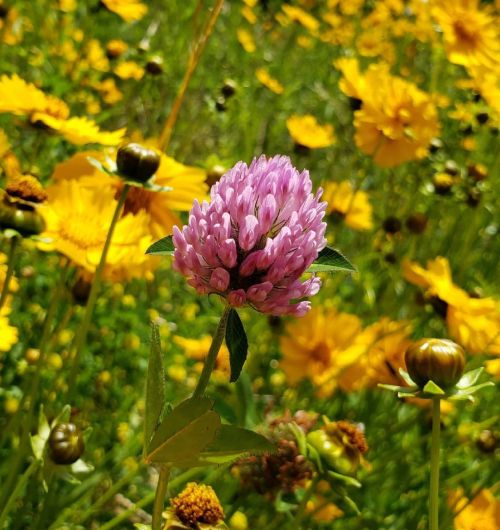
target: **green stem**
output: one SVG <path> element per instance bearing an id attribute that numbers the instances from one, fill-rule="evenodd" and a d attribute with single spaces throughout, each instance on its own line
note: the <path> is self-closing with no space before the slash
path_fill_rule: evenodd
<path id="1" fill-rule="evenodd" d="M 9 513 L 15 502 L 19 496 L 22 492 L 31 475 L 38 469 L 39 461 L 34 459 L 17 483 L 8 500 L 3 510 L 0 515 L 0 528 L 3 528 L 4 524 Z"/>
<path id="2" fill-rule="evenodd" d="M 0 297 L 0 310 L 3 306 L 7 298 L 9 291 L 10 280 L 11 280 L 13 274 L 15 259 L 16 250 L 18 245 L 19 237 L 15 236 L 11 237 L 8 257 L 7 270 L 5 278 Z"/>
<path id="3" fill-rule="evenodd" d="M 193 398 L 198 398 L 203 395 L 208 385 L 211 374 L 215 366 L 216 359 L 225 336 L 228 318 L 231 308 L 227 305 L 220 320 L 216 331 L 213 337 L 209 351 L 205 360 L 202 372 L 200 378 L 193 394 Z"/>
<path id="4" fill-rule="evenodd" d="M 299 506 L 296 513 L 293 524 L 293 530 L 299 530 L 301 527 L 302 521 L 305 515 L 308 503 L 315 491 L 317 485 L 321 478 L 318 473 L 312 480 L 306 490 Z"/>
<path id="5" fill-rule="evenodd" d="M 74 392 L 81 354 L 86 340 L 94 308 L 96 303 L 102 276 L 111 242 L 114 231 L 119 218 L 130 187 L 130 185 L 125 184 L 121 192 L 107 235 L 102 252 L 100 260 L 95 272 L 91 288 L 85 309 L 84 317 L 76 335 L 72 346 L 73 356 L 72 368 L 68 380 L 68 399 L 69 401 Z"/>
<path id="6" fill-rule="evenodd" d="M 168 487 L 168 483 L 170 474 L 170 466 L 165 465 L 160 467 L 160 471 L 155 495 L 153 507 L 152 522 L 152 530 L 161 530 L 162 522 L 162 515 L 164 506 L 164 502 Z"/>
<path id="7" fill-rule="evenodd" d="M 430 483 L 429 506 L 429 530 L 439 530 L 438 525 L 439 499 L 439 472 L 440 450 L 440 401 L 439 397 L 434 397 L 432 400 L 432 429 L 431 452 L 431 468 Z"/>

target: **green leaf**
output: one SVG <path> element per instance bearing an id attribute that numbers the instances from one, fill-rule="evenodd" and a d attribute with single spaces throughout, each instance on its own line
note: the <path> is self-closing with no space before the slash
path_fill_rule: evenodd
<path id="1" fill-rule="evenodd" d="M 146 254 L 160 256 L 169 256 L 173 255 L 175 248 L 173 243 L 172 236 L 167 236 L 152 244 L 146 251 Z"/>
<path id="2" fill-rule="evenodd" d="M 384 389 L 389 390 L 393 392 L 397 392 L 403 394 L 411 394 L 418 390 L 418 387 L 415 386 L 411 387 L 407 387 L 394 385 L 386 384 L 378 384 L 377 386 Z"/>
<path id="3" fill-rule="evenodd" d="M 356 269 L 344 255 L 339 251 L 330 247 L 325 247 L 319 254 L 317 258 L 311 266 L 307 270 L 307 272 L 332 272 L 341 271 L 356 272 Z"/>
<path id="4" fill-rule="evenodd" d="M 458 388 L 463 389 L 467 388 L 475 384 L 480 376 L 484 369 L 485 368 L 481 367 L 474 370 L 468 372 L 463 375 L 460 379 L 456 385 Z"/>
<path id="5" fill-rule="evenodd" d="M 219 430 L 214 440 L 200 453 L 199 458 L 208 464 L 222 464 L 230 462 L 245 455 L 266 452 L 273 452 L 277 449 L 268 439 L 261 435 L 250 430 L 230 425 L 222 425 Z"/>
<path id="6" fill-rule="evenodd" d="M 151 325 L 151 345 L 148 366 L 146 385 L 145 412 L 144 433 L 144 455 L 146 455 L 147 447 L 153 436 L 160 421 L 162 412 L 165 402 L 165 375 L 162 356 L 159 330 L 158 326 L 153 323 Z"/>
<path id="7" fill-rule="evenodd" d="M 231 309 L 228 316 L 225 339 L 230 355 L 230 363 L 231 371 L 230 382 L 234 382 L 237 381 L 247 357 L 248 349 L 248 342 L 244 328 L 239 316 L 235 309 Z"/>
<path id="8" fill-rule="evenodd" d="M 289 427 L 296 439 L 300 455 L 301 454 L 307 457 L 307 441 L 305 432 L 294 422 L 289 423 Z"/>
<path id="9" fill-rule="evenodd" d="M 191 398 L 182 402 L 163 418 L 149 445 L 146 457 L 146 463 L 161 463 L 177 465 L 181 463 L 195 459 L 199 454 L 214 438 L 221 424 L 219 415 L 211 409 L 212 401 L 205 397 L 200 398 Z"/>
<path id="10" fill-rule="evenodd" d="M 431 380 L 429 380 L 423 388 L 423 392 L 433 395 L 444 395 L 445 393 L 443 389 L 442 389 L 436 384 Z"/>

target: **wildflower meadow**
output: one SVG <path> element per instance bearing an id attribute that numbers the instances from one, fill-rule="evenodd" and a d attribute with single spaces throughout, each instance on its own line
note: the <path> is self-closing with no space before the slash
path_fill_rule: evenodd
<path id="1" fill-rule="evenodd" d="M 500 530 L 500 267 L 500 1 L 489 0 L 0 0 L 0 530 Z"/>

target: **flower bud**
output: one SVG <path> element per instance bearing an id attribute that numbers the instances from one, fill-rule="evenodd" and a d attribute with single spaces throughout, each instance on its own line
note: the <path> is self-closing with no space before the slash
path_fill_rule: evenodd
<path id="1" fill-rule="evenodd" d="M 221 87 L 221 91 L 222 95 L 226 98 L 232 97 L 236 92 L 237 88 L 237 85 L 235 81 L 231 79 L 226 79 L 224 82 L 223 86 Z"/>
<path id="2" fill-rule="evenodd" d="M 489 429 L 485 429 L 480 432 L 476 440 L 476 444 L 479 450 L 485 453 L 493 453 L 499 445 L 499 439 L 497 435 Z"/>
<path id="3" fill-rule="evenodd" d="M 57 425 L 51 430 L 48 441 L 50 457 L 55 464 L 64 465 L 68 465 L 74 463 L 80 458 L 84 451 L 84 442 L 82 433 L 74 423 L 62 423 Z"/>
<path id="4" fill-rule="evenodd" d="M 146 64 L 145 68 L 148 73 L 155 76 L 159 75 L 163 73 L 163 59 L 159 56 L 157 55 L 150 58 L 149 59 Z"/>
<path id="5" fill-rule="evenodd" d="M 419 212 L 415 212 L 408 217 L 406 221 L 406 226 L 410 232 L 416 234 L 420 234 L 424 232 L 427 226 L 428 218 L 424 214 Z"/>
<path id="6" fill-rule="evenodd" d="M 458 345 L 450 340 L 442 339 L 429 339 L 425 338 L 418 341 L 411 345 L 407 350 L 405 354 L 405 361 L 408 372 L 413 381 L 421 388 L 425 386 L 431 380 L 440 387 L 444 389 L 452 387 L 458 382 L 463 373 L 465 365 L 465 354 L 463 349 Z"/>
<path id="7" fill-rule="evenodd" d="M 9 199 L 7 194 L 2 190 L 0 190 L 0 229 L 14 229 L 22 235 L 26 237 L 39 234 L 45 229 L 45 224 L 43 219 L 39 213 L 33 208 L 25 204 L 13 202 Z"/>
<path id="8" fill-rule="evenodd" d="M 385 232 L 389 234 L 394 234 L 398 233 L 401 229 L 402 225 L 401 221 L 396 217 L 394 216 L 389 216 L 383 221 L 383 225 L 382 225 Z"/>
<path id="9" fill-rule="evenodd" d="M 119 148 L 116 161 L 119 174 L 123 177 L 143 183 L 148 181 L 158 169 L 160 164 L 160 157 L 158 153 L 139 144 L 135 143 L 128 143 Z"/>

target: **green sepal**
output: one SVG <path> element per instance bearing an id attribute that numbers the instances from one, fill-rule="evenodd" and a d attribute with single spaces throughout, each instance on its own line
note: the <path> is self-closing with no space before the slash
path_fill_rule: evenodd
<path id="1" fill-rule="evenodd" d="M 238 380 L 242 369 L 247 357 L 248 351 L 248 343 L 247 336 L 240 318 L 236 310 L 230 309 L 228 316 L 227 325 L 225 335 L 225 339 L 229 352 L 231 373 L 230 378 L 230 382 L 234 382 Z"/>
<path id="2" fill-rule="evenodd" d="M 449 399 L 454 400 L 462 400 L 467 399 L 472 402 L 474 401 L 473 395 L 479 390 L 486 387 L 494 386 L 494 383 L 490 381 L 479 384 L 471 386 L 467 388 L 458 390 L 455 394 L 451 395 Z"/>
<path id="3" fill-rule="evenodd" d="M 307 456 L 307 441 L 305 432 L 294 422 L 291 422 L 288 426 L 291 431 L 295 437 L 300 454 Z"/>
<path id="4" fill-rule="evenodd" d="M 187 399 L 178 405 L 162 419 L 148 447 L 145 459 L 147 463 L 156 463 L 178 465 L 183 462 L 190 461 L 194 459 L 212 442 L 221 424 L 219 415 L 212 410 L 212 401 L 206 397 Z"/>
<path id="5" fill-rule="evenodd" d="M 160 256 L 172 256 L 175 249 L 171 235 L 163 238 L 159 240 L 154 243 L 146 250 L 146 254 Z"/>
<path id="6" fill-rule="evenodd" d="M 166 381 L 161 349 L 161 344 L 158 326 L 153 323 L 151 325 L 151 343 L 147 374 L 146 386 L 145 409 L 144 434 L 144 445 L 143 456 L 146 457 L 147 448 L 154 434 L 161 419 L 161 415 L 165 404 Z"/>
<path id="7" fill-rule="evenodd" d="M 414 386 L 410 387 L 401 386 L 386 384 L 378 384 L 377 386 L 384 389 L 397 393 L 401 394 L 405 394 L 412 395 L 419 391 L 418 387 Z"/>
<path id="8" fill-rule="evenodd" d="M 413 387 L 417 388 L 418 386 L 411 378 L 409 374 L 404 369 L 400 368 L 399 369 L 399 374 L 400 376 L 403 380 L 409 387 Z"/>
<path id="9" fill-rule="evenodd" d="M 361 483 L 354 478 L 350 476 L 339 473 L 329 470 L 327 473 L 329 477 L 330 478 L 336 481 L 339 481 L 343 483 L 348 486 L 356 487 L 357 488 L 361 488 Z"/>
<path id="10" fill-rule="evenodd" d="M 311 444 L 307 443 L 307 456 L 315 465 L 319 473 L 323 473 L 324 469 L 323 468 L 323 464 L 320 456 L 319 453 Z"/>
<path id="11" fill-rule="evenodd" d="M 484 370 L 484 367 L 480 367 L 476 369 L 468 372 L 463 375 L 457 383 L 456 387 L 460 389 L 465 389 L 475 384 Z"/>
<path id="12" fill-rule="evenodd" d="M 445 395 L 445 391 L 435 383 L 431 380 L 429 380 L 425 385 L 422 390 L 425 394 L 429 394 L 433 396 L 441 396 Z"/>
<path id="13" fill-rule="evenodd" d="M 356 272 L 356 269 L 344 255 L 339 251 L 330 247 L 326 247 L 320 251 L 316 259 L 307 270 L 306 272 L 331 272 L 329 273 L 340 271 Z"/>

